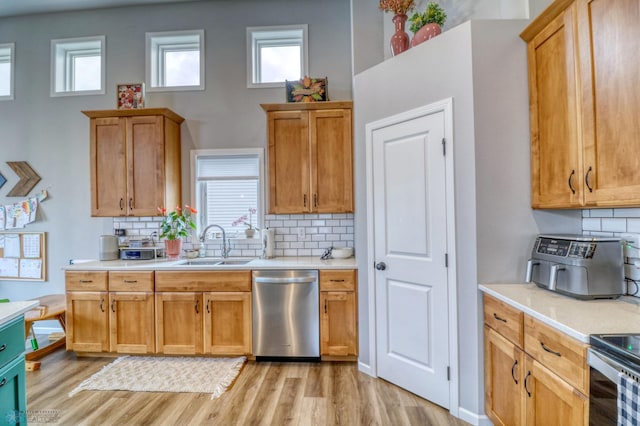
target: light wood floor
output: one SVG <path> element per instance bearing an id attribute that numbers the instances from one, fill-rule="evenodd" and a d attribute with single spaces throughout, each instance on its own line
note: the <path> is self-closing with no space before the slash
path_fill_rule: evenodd
<path id="1" fill-rule="evenodd" d="M 247 363 L 231 389 L 218 399 L 210 400 L 209 394 L 108 391 L 82 391 L 70 398 L 66 395 L 80 383 L 114 359 L 112 358 L 76 358 L 75 354 L 59 350 L 43 358 L 41 370 L 27 373 L 28 424 L 88 425 L 356 425 L 466 425 L 466 423 L 449 415 L 446 410 L 382 380 L 372 378 L 357 371 L 356 363 Z"/>

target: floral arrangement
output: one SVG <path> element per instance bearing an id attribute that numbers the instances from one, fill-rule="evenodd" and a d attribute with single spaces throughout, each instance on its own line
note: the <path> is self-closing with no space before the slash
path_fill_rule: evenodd
<path id="1" fill-rule="evenodd" d="M 380 0 L 379 9 L 385 12 L 392 12 L 397 15 L 405 14 L 415 8 L 415 4 L 414 0 Z"/>
<path id="2" fill-rule="evenodd" d="M 430 23 L 434 23 L 442 27 L 446 21 L 447 15 L 439 4 L 435 2 L 429 2 L 425 11 L 421 13 L 416 12 L 408 19 L 411 23 L 410 30 L 411 32 L 415 33 L 421 28 L 425 25 Z"/>
<path id="3" fill-rule="evenodd" d="M 247 225 L 248 229 L 252 229 L 254 228 L 252 224 L 252 215 L 256 213 L 257 210 L 254 208 L 250 208 L 248 209 L 249 215 L 245 214 L 240 217 L 234 221 L 232 222 L 232 226 L 237 226 L 241 224 Z"/>
<path id="4" fill-rule="evenodd" d="M 166 209 L 164 208 L 158 207 L 158 212 L 163 215 L 166 215 L 161 225 L 161 233 L 160 238 L 165 238 L 168 240 L 176 240 L 182 237 L 188 237 L 189 235 L 190 229 L 196 229 L 196 226 L 192 219 L 192 215 L 195 215 L 198 211 L 186 204 L 184 210 L 179 207 L 181 206 L 176 206 L 176 210 L 166 214 Z"/>

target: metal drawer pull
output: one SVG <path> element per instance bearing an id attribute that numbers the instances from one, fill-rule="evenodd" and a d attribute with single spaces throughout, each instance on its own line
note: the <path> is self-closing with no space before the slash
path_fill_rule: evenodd
<path id="1" fill-rule="evenodd" d="M 524 386 L 525 390 L 527 393 L 529 397 L 531 397 L 531 393 L 528 389 L 527 385 L 528 383 L 528 379 L 531 375 L 531 371 L 528 371 L 528 372 L 524 380 Z"/>
<path id="2" fill-rule="evenodd" d="M 100 307 L 99 305 L 101 312 L 105 312 L 104 309 L 104 299 L 101 299 L 100 302 Z"/>
<path id="3" fill-rule="evenodd" d="M 131 283 L 131 284 L 139 282 L 136 280 L 124 280 L 125 283 Z"/>
<path id="4" fill-rule="evenodd" d="M 196 300 L 195 303 L 195 313 L 198 314 L 199 314 L 199 300 Z"/>
<path id="5" fill-rule="evenodd" d="M 493 317 L 497 320 L 502 322 L 507 323 L 507 320 L 500 317 L 494 312 L 493 315 Z"/>
<path id="6" fill-rule="evenodd" d="M 115 310 L 115 306 L 116 300 L 114 300 L 116 299 L 112 300 L 111 307 L 112 312 L 116 313 L 114 312 L 117 312 Z"/>
<path id="7" fill-rule="evenodd" d="M 82 279 L 78 281 L 81 283 L 91 283 L 94 281 L 92 280 L 84 280 Z"/>
<path id="8" fill-rule="evenodd" d="M 331 279 L 330 282 L 345 282 L 345 280 L 343 279 Z"/>
<path id="9" fill-rule="evenodd" d="M 2 346 L 0 346 L 0 352 L 4 351 L 5 350 L 7 346 L 6 344 L 2 344 Z"/>
<path id="10" fill-rule="evenodd" d="M 543 342 L 540 342 L 541 346 L 545 351 L 553 354 L 559 357 L 561 357 L 561 353 L 556 351 L 552 350 L 546 346 Z"/>
<path id="11" fill-rule="evenodd" d="M 514 374 L 516 366 L 518 365 L 518 359 L 514 360 L 514 364 L 512 366 L 511 372 L 513 380 L 514 380 L 515 384 L 518 384 L 518 381 Z"/>
<path id="12" fill-rule="evenodd" d="M 3 387 L 7 382 L 7 380 L 5 376 L 2 380 L 1 382 L 0 380 L 0 387 Z"/>
<path id="13" fill-rule="evenodd" d="M 575 195 L 575 190 L 572 184 L 572 179 L 575 173 L 575 170 L 572 170 L 570 175 L 568 179 L 568 185 L 573 195 L 574 193 Z"/>
<path id="14" fill-rule="evenodd" d="M 590 185 L 589 180 L 589 176 L 592 171 L 592 167 L 590 166 L 585 176 L 585 183 L 590 192 L 593 192 L 593 187 Z"/>

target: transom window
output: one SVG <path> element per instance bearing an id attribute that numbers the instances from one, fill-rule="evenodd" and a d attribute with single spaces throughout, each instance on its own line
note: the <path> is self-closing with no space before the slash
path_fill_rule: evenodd
<path id="1" fill-rule="evenodd" d="M 14 50 L 15 46 L 14 43 L 8 43 L 4 44 L 0 44 L 0 100 L 10 100 L 14 98 L 13 92 L 14 82 Z"/>
<path id="2" fill-rule="evenodd" d="M 236 149 L 234 150 L 192 150 L 192 172 L 194 179 L 196 206 L 198 211 L 197 220 L 198 234 L 209 224 L 217 224 L 224 228 L 228 235 L 244 236 L 243 231 L 248 227 L 241 222 L 249 222 L 250 215 L 252 227 L 262 228 L 262 222 L 263 202 L 262 197 L 263 149 Z M 246 220 L 237 220 L 246 215 Z"/>
<path id="3" fill-rule="evenodd" d="M 146 33 L 146 68 L 148 87 L 147 91 L 194 90 L 204 90 L 204 30 L 195 30 L 191 31 L 182 31 L 151 33 Z"/>
<path id="4" fill-rule="evenodd" d="M 91 37 L 51 40 L 51 96 L 105 94 L 105 57 L 104 53 L 105 37 L 101 36 Z"/>
<path id="5" fill-rule="evenodd" d="M 308 74 L 307 35 L 307 25 L 293 25 L 289 26 L 265 27 L 247 27 L 247 87 L 284 87 L 285 80 L 298 80 L 303 76 Z"/>

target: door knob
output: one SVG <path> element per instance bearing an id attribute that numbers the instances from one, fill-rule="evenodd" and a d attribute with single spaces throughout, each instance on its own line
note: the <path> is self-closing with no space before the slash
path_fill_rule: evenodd
<path id="1" fill-rule="evenodd" d="M 379 262 L 375 264 L 375 268 L 380 271 L 384 271 L 386 268 L 386 264 L 383 262 Z"/>

